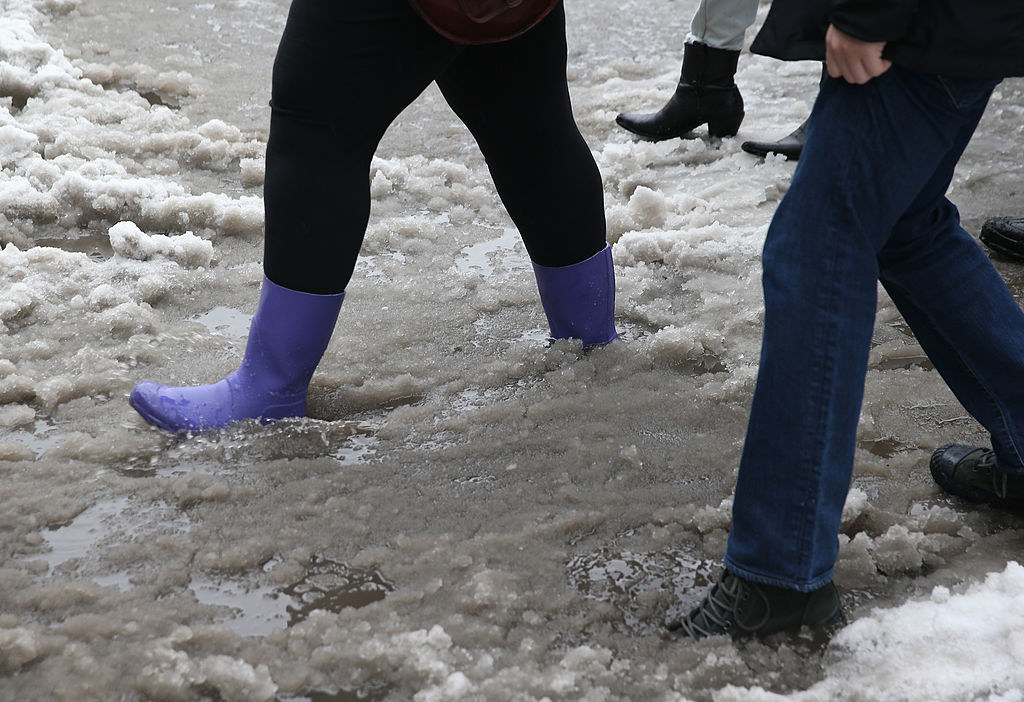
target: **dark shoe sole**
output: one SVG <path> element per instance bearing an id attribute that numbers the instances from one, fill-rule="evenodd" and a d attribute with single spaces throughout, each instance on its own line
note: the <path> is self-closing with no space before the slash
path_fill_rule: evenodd
<path id="1" fill-rule="evenodd" d="M 623 119 L 624 115 L 619 114 L 616 118 L 616 123 L 625 130 L 652 142 L 658 142 L 676 138 L 685 139 L 695 139 L 700 137 L 693 131 L 704 124 L 708 124 L 708 137 L 713 138 L 724 138 L 736 136 L 743 117 L 742 113 L 739 118 L 723 122 L 713 120 L 698 124 L 686 131 L 674 131 L 670 133 L 655 133 L 646 131 L 642 128 Z"/>
<path id="2" fill-rule="evenodd" d="M 802 152 L 803 145 L 784 145 L 779 142 L 760 142 L 749 141 L 741 143 L 741 149 L 746 152 L 763 158 L 770 154 L 782 154 L 787 160 L 794 161 L 798 160 Z"/>
<path id="3" fill-rule="evenodd" d="M 982 227 L 979 237 L 980 241 L 993 251 L 1005 258 L 1019 262 L 1024 262 L 1024 238 L 1015 237 L 1015 231 L 1011 228 L 1001 226 L 1004 222 L 1011 221 L 1004 218 L 988 220 Z"/>
<path id="4" fill-rule="evenodd" d="M 789 134 L 774 142 L 750 141 L 741 144 L 741 149 L 747 152 L 764 158 L 770 153 L 781 154 L 789 160 L 799 160 L 806 140 L 808 121 L 806 120 Z"/>
<path id="5" fill-rule="evenodd" d="M 654 142 L 658 142 L 676 138 L 697 138 L 692 132 L 676 132 L 665 134 L 658 134 L 646 131 L 636 125 L 630 123 L 622 118 L 625 116 L 620 114 L 616 118 L 616 123 L 624 129 L 646 140 Z"/>

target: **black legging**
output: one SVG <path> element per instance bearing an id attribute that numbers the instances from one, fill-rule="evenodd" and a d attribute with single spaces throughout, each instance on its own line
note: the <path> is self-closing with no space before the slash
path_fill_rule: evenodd
<path id="1" fill-rule="evenodd" d="M 603 191 L 599 171 L 573 119 L 566 80 L 565 16 L 561 5 L 531 31 L 507 43 L 468 47 L 456 45 L 438 35 L 401 0 L 293 0 L 274 66 L 271 121 L 265 184 L 266 229 L 264 270 L 269 278 L 280 285 L 305 292 L 327 294 L 343 291 L 352 275 L 370 213 L 369 168 L 378 143 L 395 117 L 435 79 L 448 103 L 473 133 L 484 155 L 498 191 L 533 260 L 548 267 L 579 263 L 605 246 Z"/>

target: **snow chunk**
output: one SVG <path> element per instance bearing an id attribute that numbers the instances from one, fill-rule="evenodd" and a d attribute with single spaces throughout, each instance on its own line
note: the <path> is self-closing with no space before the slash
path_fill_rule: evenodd
<path id="1" fill-rule="evenodd" d="M 27 629 L 19 627 L 17 628 L 0 630 L 0 671 L 15 671 L 37 658 L 41 655 L 41 647 L 38 635 Z"/>
<path id="2" fill-rule="evenodd" d="M 262 664 L 255 668 L 246 662 L 223 655 L 216 655 L 205 658 L 200 665 L 200 674 L 207 684 L 217 689 L 223 699 L 227 702 L 247 702 L 269 700 L 273 698 L 277 691 L 277 686 L 271 678 L 267 666 Z"/>
<path id="3" fill-rule="evenodd" d="M 443 685 L 426 689 L 419 692 L 413 698 L 414 702 L 443 702 L 463 699 L 473 691 L 473 684 L 467 676 L 460 672 L 454 672 L 448 676 Z"/>
<path id="4" fill-rule="evenodd" d="M 228 702 L 263 702 L 273 699 L 279 687 L 273 682 L 266 665 L 253 666 L 244 661 L 224 655 L 209 656 L 199 661 L 192 660 L 186 653 L 171 648 L 191 636 L 190 631 L 183 627 L 159 642 L 149 653 L 150 663 L 145 666 L 140 673 L 137 685 L 146 695 L 159 699 L 179 699 L 185 697 L 192 687 L 208 686 L 216 689 L 220 698 Z"/>
<path id="5" fill-rule="evenodd" d="M 842 525 L 848 525 L 857 519 L 864 511 L 868 505 L 868 495 L 862 490 L 853 486 L 848 493 L 842 512 L 841 521 Z"/>
<path id="6" fill-rule="evenodd" d="M 33 153 L 40 139 L 33 133 L 20 129 L 13 125 L 0 126 L 0 168 L 5 168 L 14 165 L 21 159 Z"/>
<path id="7" fill-rule="evenodd" d="M 203 124 L 197 129 L 198 133 L 207 138 L 213 140 L 238 141 L 241 137 L 241 131 L 236 127 L 228 124 L 218 119 L 213 119 Z"/>
<path id="8" fill-rule="evenodd" d="M 0 427 L 16 427 L 31 424 L 35 419 L 35 410 L 28 406 L 17 404 L 4 407 L 0 407 Z"/>
<path id="9" fill-rule="evenodd" d="M 722 500 L 720 504 L 717 508 L 706 506 L 697 511 L 693 518 L 694 524 L 701 534 L 706 534 L 717 529 L 727 529 L 731 523 L 731 513 L 733 501 L 730 497 Z"/>
<path id="10" fill-rule="evenodd" d="M 265 177 L 265 163 L 263 159 L 249 158 L 242 158 L 239 163 L 242 182 L 248 186 L 258 186 L 263 185 Z"/>
<path id="11" fill-rule="evenodd" d="M 34 461 L 35 455 L 31 449 L 21 443 L 13 442 L 0 442 L 0 461 L 20 462 L 21 461 Z"/>
<path id="12" fill-rule="evenodd" d="M 644 186 L 639 186 L 629 199 L 628 208 L 633 217 L 633 221 L 637 224 L 637 228 L 644 229 L 661 227 L 665 222 L 668 211 L 668 207 L 665 196 L 660 192 Z"/>
<path id="13" fill-rule="evenodd" d="M 172 237 L 164 235 L 146 235 L 132 222 L 126 221 L 113 225 L 109 231 L 111 246 L 118 255 L 126 258 L 143 261 L 150 260 L 158 256 L 172 260 L 185 267 L 208 267 L 213 259 L 213 244 L 196 236 L 191 232 L 187 232 L 183 235 Z"/>

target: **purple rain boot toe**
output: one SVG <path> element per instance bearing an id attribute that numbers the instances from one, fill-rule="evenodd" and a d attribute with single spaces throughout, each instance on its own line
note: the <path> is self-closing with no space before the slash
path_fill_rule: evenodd
<path id="1" fill-rule="evenodd" d="M 195 432 L 224 427 L 231 422 L 251 418 L 264 418 L 262 396 L 254 392 L 247 403 L 245 395 L 238 396 L 232 392 L 232 375 L 217 383 L 191 387 L 173 387 L 151 382 L 139 383 L 128 398 L 131 404 L 146 421 L 162 429 L 178 433 Z M 301 400 L 301 408 L 296 414 L 286 416 L 301 416 L 305 410 L 303 393 Z"/>
<path id="2" fill-rule="evenodd" d="M 129 403 L 147 422 L 159 428 L 169 431 L 177 431 L 176 426 L 164 420 L 161 409 L 162 401 L 159 395 L 160 390 L 165 387 L 154 382 L 146 381 L 136 385 L 129 396 Z"/>

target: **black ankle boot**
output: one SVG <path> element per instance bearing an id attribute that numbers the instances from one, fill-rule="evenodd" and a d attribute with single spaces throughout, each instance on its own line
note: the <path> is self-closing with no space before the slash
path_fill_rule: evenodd
<path id="1" fill-rule="evenodd" d="M 728 137 L 736 134 L 744 116 L 742 97 L 734 81 L 740 51 L 717 49 L 699 43 L 685 44 L 681 78 L 673 96 L 659 112 L 646 114 L 626 113 L 617 116 L 616 121 L 622 127 L 649 140 L 657 141 L 683 136 L 707 122 L 710 137 Z"/>
<path id="2" fill-rule="evenodd" d="M 746 152 L 763 157 L 770 153 L 780 154 L 793 161 L 798 160 L 801 154 L 806 138 L 807 120 L 806 120 L 788 135 L 774 142 L 745 141 L 741 145 L 741 149 Z"/>
<path id="3" fill-rule="evenodd" d="M 677 638 L 701 639 L 708 636 L 726 634 L 735 639 L 769 634 L 807 626 L 820 629 L 844 622 L 845 618 L 835 586 L 831 582 L 811 592 L 803 592 L 770 586 L 747 580 L 725 570 L 703 602 L 681 620 L 668 624 L 668 630 Z"/>

